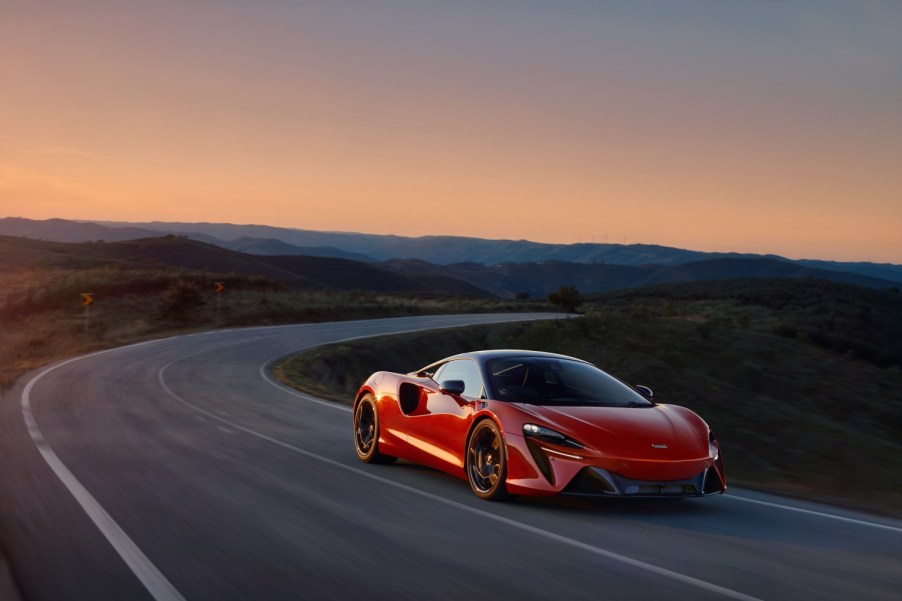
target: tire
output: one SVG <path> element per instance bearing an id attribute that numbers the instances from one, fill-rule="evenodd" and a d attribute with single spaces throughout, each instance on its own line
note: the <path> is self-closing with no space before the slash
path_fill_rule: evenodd
<path id="1" fill-rule="evenodd" d="M 510 496 L 506 488 L 507 465 L 505 444 L 499 428 L 492 419 L 485 419 L 476 424 L 467 442 L 465 470 L 472 490 L 480 498 L 494 501 L 506 499 Z"/>
<path id="2" fill-rule="evenodd" d="M 358 403 L 354 413 L 354 437 L 355 449 L 360 460 L 367 463 L 384 464 L 396 461 L 395 457 L 382 454 L 378 449 L 379 431 L 379 418 L 377 405 L 372 394 L 366 393 Z"/>

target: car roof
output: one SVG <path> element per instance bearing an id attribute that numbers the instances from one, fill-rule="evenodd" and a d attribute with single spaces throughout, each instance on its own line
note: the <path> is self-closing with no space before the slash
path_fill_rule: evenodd
<path id="1" fill-rule="evenodd" d="M 434 362 L 418 371 L 421 372 L 438 365 L 456 359 L 470 359 L 475 360 L 481 364 L 494 359 L 509 357 L 521 357 L 550 358 L 571 360 L 586 363 L 584 360 L 565 355 L 547 352 L 530 350 L 508 349 L 495 349 L 489 350 L 477 351 L 462 353 L 444 358 Z"/>

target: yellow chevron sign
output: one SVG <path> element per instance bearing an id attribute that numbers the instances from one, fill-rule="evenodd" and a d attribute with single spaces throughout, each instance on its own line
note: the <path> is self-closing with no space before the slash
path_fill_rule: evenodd
<path id="1" fill-rule="evenodd" d="M 94 293 L 81 293 L 82 303 L 83 306 L 88 306 L 94 302 Z"/>
<path id="2" fill-rule="evenodd" d="M 214 283 L 214 288 L 216 293 L 218 294 L 224 291 L 225 286 L 224 282 L 219 281 Z"/>

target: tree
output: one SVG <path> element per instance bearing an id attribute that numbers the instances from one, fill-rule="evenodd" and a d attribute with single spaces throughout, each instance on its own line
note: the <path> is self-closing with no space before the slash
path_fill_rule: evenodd
<path id="1" fill-rule="evenodd" d="M 561 285 L 559 290 L 548 295 L 548 301 L 553 304 L 561 307 L 569 312 L 575 312 L 582 303 L 582 295 L 575 287 Z"/>

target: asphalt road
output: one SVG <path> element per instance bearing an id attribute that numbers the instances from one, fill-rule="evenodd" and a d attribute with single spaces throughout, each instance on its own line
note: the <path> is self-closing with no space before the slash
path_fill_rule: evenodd
<path id="1" fill-rule="evenodd" d="M 23 597 L 29 601 L 57 600 L 400 599 L 602 599 L 899 599 L 902 594 L 902 522 L 733 489 L 728 495 L 688 500 L 587 502 L 564 498 L 491 503 L 477 499 L 464 481 L 406 463 L 373 467 L 357 461 L 352 444 L 351 415 L 348 408 L 303 396 L 274 382 L 267 369 L 273 360 L 298 349 L 357 336 L 378 336 L 395 332 L 537 316 L 478 316 L 425 317 L 246 329 L 179 337 L 108 351 L 60 363 L 29 375 L 0 400 L 0 538 Z"/>

